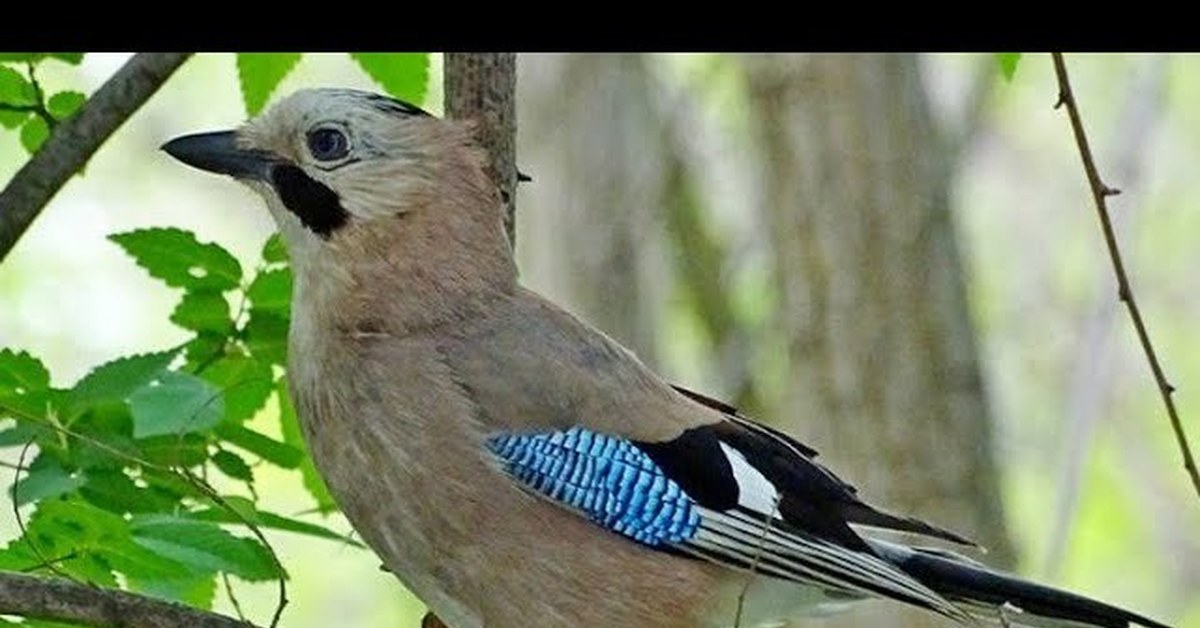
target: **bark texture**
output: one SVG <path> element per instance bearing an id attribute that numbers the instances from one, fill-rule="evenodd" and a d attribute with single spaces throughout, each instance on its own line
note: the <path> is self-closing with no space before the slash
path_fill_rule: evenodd
<path id="1" fill-rule="evenodd" d="M 778 325 L 791 362 L 789 392 L 775 418 L 824 454 L 822 458 L 873 502 L 899 512 L 910 513 L 973 537 L 990 549 L 989 564 L 1011 566 L 1012 552 L 1005 525 L 993 448 L 992 422 L 979 365 L 949 198 L 950 172 L 920 78 L 919 59 L 913 55 L 775 55 L 744 58 L 761 153 L 762 195 L 781 303 Z M 941 621 L 921 612 L 896 616 L 894 605 L 872 619 L 883 625 L 926 625 Z M 859 611 L 840 621 L 865 626 L 870 612 Z"/>
<path id="2" fill-rule="evenodd" d="M 445 109 L 448 117 L 474 121 L 476 136 L 489 154 L 491 166 L 490 174 L 500 189 L 505 203 L 505 226 L 511 243 L 515 243 L 515 209 L 518 174 L 516 163 L 516 109 L 515 105 L 516 53 L 445 53 L 444 77 Z"/>
<path id="3" fill-rule="evenodd" d="M 124 628 L 176 628 L 182 626 L 193 628 L 253 628 L 252 624 L 175 603 L 115 590 L 99 588 L 65 580 L 45 578 L 6 572 L 0 574 L 0 614 L 97 626 L 118 626 Z"/>
<path id="4" fill-rule="evenodd" d="M 640 55 L 522 55 L 521 60 L 522 156 L 535 181 L 525 192 L 521 237 L 537 241 L 519 252 L 530 284 L 632 349 L 647 363 L 656 364 L 659 351 L 657 335 L 670 279 L 664 235 L 666 218 L 659 204 L 665 181 L 666 158 L 646 58 Z M 539 164 L 557 177 L 539 176 Z"/>

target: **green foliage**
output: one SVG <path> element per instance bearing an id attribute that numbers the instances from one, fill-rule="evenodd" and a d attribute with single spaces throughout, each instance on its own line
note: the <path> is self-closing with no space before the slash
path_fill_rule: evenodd
<path id="1" fill-rule="evenodd" d="M 1006 81 L 1011 81 L 1016 71 L 1023 53 L 995 53 L 995 57 L 1002 73 Z"/>
<path id="2" fill-rule="evenodd" d="M 86 95 L 75 91 L 64 91 L 56 93 L 48 98 L 35 78 L 36 69 L 42 62 L 52 59 L 74 64 L 81 63 L 83 53 L 0 53 L 0 127 L 12 130 L 19 130 L 19 138 L 23 147 L 31 154 L 37 151 L 49 136 L 54 124 L 74 114 L 86 100 Z"/>
<path id="3" fill-rule="evenodd" d="M 351 56 L 364 71 L 390 95 L 418 105 L 423 102 L 427 91 L 430 61 L 428 53 L 352 53 Z M 236 59 L 239 82 L 246 110 L 253 117 L 262 111 L 280 83 L 291 73 L 302 58 L 301 53 L 238 53 Z"/>
<path id="4" fill-rule="evenodd" d="M 429 72 L 429 55 L 425 53 L 351 53 L 352 57 L 374 81 L 383 87 L 390 95 L 412 103 L 421 104 L 425 98 Z"/>
<path id="5" fill-rule="evenodd" d="M 146 229 L 110 236 L 152 276 L 182 293 L 170 319 L 194 337 L 173 349 L 120 358 L 98 366 L 70 388 L 56 388 L 45 365 L 26 351 L 0 349 L 0 447 L 22 448 L 25 466 L 8 490 L 15 503 L 28 510 L 23 534 L 0 551 L 0 569 L 58 573 L 100 586 L 118 586 L 203 607 L 212 605 L 219 574 L 253 582 L 286 577 L 267 546 L 245 528 L 269 528 L 360 545 L 322 526 L 258 509 L 254 481 L 258 464 L 298 470 L 321 513 L 335 508 L 306 454 L 279 365 L 283 361 L 292 280 L 283 248 L 275 237 L 263 247 L 263 257 L 250 277 L 229 252 L 179 229 Z M 263 412 L 272 396 L 280 396 L 280 441 L 257 430 L 252 419 Z M 245 489 L 246 495 L 220 495 L 204 480 L 216 472 Z"/>
<path id="6" fill-rule="evenodd" d="M 301 59 L 301 53 L 238 53 L 236 62 L 241 89 L 247 114 L 254 116 L 262 111 L 271 94 L 287 75 L 291 72 Z"/>

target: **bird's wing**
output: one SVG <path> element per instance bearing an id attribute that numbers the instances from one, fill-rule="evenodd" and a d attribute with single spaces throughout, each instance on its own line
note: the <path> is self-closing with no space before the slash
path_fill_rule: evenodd
<path id="1" fill-rule="evenodd" d="M 527 488 L 579 512 L 601 526 L 658 550 L 681 553 L 786 579 L 819 584 L 832 590 L 893 597 L 960 618 L 964 615 L 936 593 L 880 558 L 848 524 L 857 523 L 923 532 L 962 542 L 962 538 L 929 525 L 880 512 L 859 501 L 854 489 L 812 459 L 814 451 L 779 432 L 750 421 L 726 405 L 667 385 L 620 345 L 532 293 L 522 293 L 514 302 L 498 304 L 489 318 L 442 341 L 447 365 L 476 407 L 476 417 L 491 449 L 509 473 Z"/>
<path id="2" fill-rule="evenodd" d="M 681 553 L 734 568 L 823 587 L 833 591 L 889 597 L 921 606 L 957 619 L 965 619 L 963 612 L 932 590 L 880 558 L 845 524 L 808 507 L 797 508 L 789 494 L 775 486 L 727 433 L 745 430 L 735 423 L 690 428 L 671 442 L 640 442 L 579 427 L 535 433 L 498 433 L 488 438 L 488 446 L 515 480 L 548 499 L 578 512 L 600 526 L 653 549 Z"/>

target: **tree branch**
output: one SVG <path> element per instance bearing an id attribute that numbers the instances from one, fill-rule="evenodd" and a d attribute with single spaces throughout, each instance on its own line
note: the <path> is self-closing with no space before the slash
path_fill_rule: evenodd
<path id="1" fill-rule="evenodd" d="M 1071 86 L 1062 53 L 1052 53 L 1059 90 L 1056 108 L 1065 105 L 1101 224 L 1105 240 L 1117 279 L 1119 299 L 1126 305 L 1167 410 L 1171 426 L 1182 455 L 1184 466 L 1198 495 L 1200 495 L 1200 476 L 1185 432 L 1172 396 L 1175 389 L 1168 381 L 1149 337 L 1139 308 L 1133 294 L 1109 215 L 1106 198 L 1120 192 L 1104 184 L 1095 165 Z"/>
<path id="2" fill-rule="evenodd" d="M 518 176 L 515 154 L 516 116 L 515 103 L 516 53 L 446 53 L 444 75 L 445 109 L 449 118 L 474 120 L 476 137 L 489 154 L 491 169 L 489 173 L 501 191 L 505 206 L 504 223 L 510 242 L 515 244 L 515 205 Z"/>
<path id="3" fill-rule="evenodd" d="M 54 579 L 0 571 L 0 614 L 77 623 L 94 626 L 118 626 L 122 628 L 175 628 L 182 625 L 191 628 L 254 628 L 253 624 L 175 603 L 122 591 L 100 588 L 60 579 Z"/>
<path id="4" fill-rule="evenodd" d="M 38 214 L 63 185 L 80 170 L 110 135 L 146 101 L 192 53 L 139 53 L 131 59 L 87 100 L 76 115 L 56 125 L 45 143 L 17 173 L 0 194 L 0 262 L 5 257 Z"/>

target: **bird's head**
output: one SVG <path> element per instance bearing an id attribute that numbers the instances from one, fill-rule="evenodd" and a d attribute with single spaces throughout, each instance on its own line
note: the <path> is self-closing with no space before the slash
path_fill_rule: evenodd
<path id="1" fill-rule="evenodd" d="M 263 196 L 283 235 L 300 283 L 340 283 L 343 291 L 370 284 L 377 292 L 392 287 L 409 293 L 484 290 L 511 283 L 516 275 L 503 229 L 500 197 L 484 168 L 484 154 L 474 143 L 469 125 L 439 119 L 410 104 L 385 96 L 350 89 L 309 89 L 294 93 L 235 130 L 196 134 L 175 138 L 162 147 L 167 153 L 196 168 L 233 177 Z"/>

